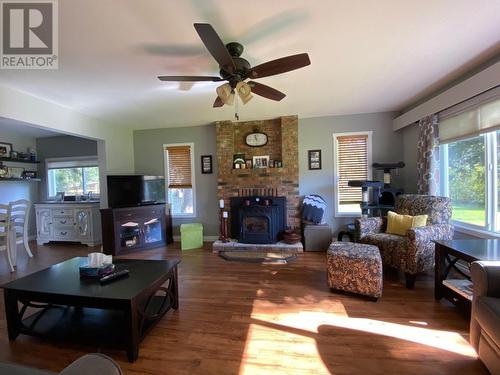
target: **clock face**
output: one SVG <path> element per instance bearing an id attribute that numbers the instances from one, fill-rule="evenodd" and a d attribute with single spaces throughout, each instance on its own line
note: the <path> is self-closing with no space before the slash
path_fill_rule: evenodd
<path id="1" fill-rule="evenodd" d="M 268 138 L 266 134 L 264 133 L 260 133 L 254 132 L 256 133 L 251 133 L 247 135 L 246 139 L 246 143 L 248 146 L 257 147 L 263 146 L 268 143 Z"/>

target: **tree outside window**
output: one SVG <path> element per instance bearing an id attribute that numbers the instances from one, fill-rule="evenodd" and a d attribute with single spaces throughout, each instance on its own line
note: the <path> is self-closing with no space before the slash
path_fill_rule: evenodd
<path id="1" fill-rule="evenodd" d="M 100 193 L 99 180 L 99 168 L 96 166 L 91 166 L 89 167 L 78 167 L 58 168 L 48 169 L 48 188 L 50 197 L 55 197 L 57 192 L 65 192 L 66 195 L 82 195 L 91 192 L 97 195 Z"/>
<path id="2" fill-rule="evenodd" d="M 485 226 L 486 215 L 485 204 L 485 188 L 486 184 L 485 161 L 485 136 L 479 136 L 451 143 L 448 146 L 448 175 L 449 197 L 451 198 L 453 206 L 453 212 L 452 219 L 480 226 Z"/>

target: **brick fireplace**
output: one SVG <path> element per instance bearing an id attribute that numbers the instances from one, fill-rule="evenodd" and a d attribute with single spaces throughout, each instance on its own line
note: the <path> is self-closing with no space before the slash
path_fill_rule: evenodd
<path id="1" fill-rule="evenodd" d="M 224 199 L 226 207 L 229 211 L 231 198 L 250 196 L 277 196 L 286 198 L 286 204 L 285 217 L 287 226 L 296 227 L 300 226 L 299 197 L 298 144 L 298 116 L 285 116 L 273 119 L 254 121 L 243 121 L 239 122 L 225 121 L 216 122 L 216 130 L 218 169 L 218 199 Z M 269 159 L 281 161 L 281 168 L 273 168 L 233 169 L 233 158 L 234 154 L 244 154 L 246 159 L 250 159 L 254 156 L 269 156 Z M 260 147 L 253 147 L 246 145 L 245 140 L 247 135 L 254 132 L 265 133 L 268 138 L 267 144 Z"/>

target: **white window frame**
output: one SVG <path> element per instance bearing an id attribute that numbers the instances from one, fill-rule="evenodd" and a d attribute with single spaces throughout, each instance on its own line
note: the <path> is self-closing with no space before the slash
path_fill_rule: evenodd
<path id="1" fill-rule="evenodd" d="M 165 176 L 165 180 L 166 184 L 165 187 L 166 203 L 172 204 L 168 201 L 169 193 L 168 195 L 169 183 L 168 153 L 167 147 L 186 146 L 190 146 L 191 170 L 192 191 L 193 203 L 193 214 L 180 214 L 172 215 L 173 218 L 193 218 L 197 217 L 197 202 L 196 198 L 195 167 L 194 148 L 195 144 L 192 142 L 188 143 L 173 143 L 163 144 L 164 164 Z"/>
<path id="2" fill-rule="evenodd" d="M 496 130 L 482 134 L 485 138 L 485 172 L 486 176 L 485 187 L 485 226 L 481 226 L 457 220 L 450 220 L 454 225 L 462 231 L 474 235 L 500 237 L 500 231 L 495 231 L 497 218 L 496 213 L 498 203 L 497 188 L 497 182 L 498 178 L 497 173 L 497 157 L 496 153 L 497 147 L 497 137 Z M 441 194 L 445 196 L 449 196 L 448 176 L 448 144 L 442 144 L 440 147 L 440 168 Z"/>
<path id="3" fill-rule="evenodd" d="M 368 179 L 371 180 L 372 178 L 372 137 L 373 131 L 362 131 L 358 132 L 345 132 L 333 133 L 333 153 L 334 175 L 334 179 L 333 183 L 334 187 L 334 217 L 359 217 L 361 214 L 361 210 L 354 212 L 339 212 L 339 189 L 338 182 L 339 184 L 338 158 L 338 151 L 337 138 L 340 136 L 347 136 L 366 135 L 368 139 L 367 142 L 367 153 Z"/>
<path id="4" fill-rule="evenodd" d="M 54 163 L 60 163 L 61 166 L 55 168 L 67 168 L 90 167 L 95 167 L 99 168 L 99 176 L 101 173 L 98 156 L 97 155 L 93 156 L 66 157 L 60 158 L 49 158 L 45 159 L 45 163 L 46 189 L 46 195 L 48 200 L 52 200 L 56 198 L 56 196 L 50 196 L 49 179 L 49 169 L 55 169 L 53 168 L 49 168 L 49 164 Z M 100 191 L 99 194 L 93 192 L 92 196 L 99 200 L 100 196 Z M 96 163 L 89 164 L 88 161 L 94 161 L 95 159 Z M 101 191 L 101 185 L 100 188 Z"/>

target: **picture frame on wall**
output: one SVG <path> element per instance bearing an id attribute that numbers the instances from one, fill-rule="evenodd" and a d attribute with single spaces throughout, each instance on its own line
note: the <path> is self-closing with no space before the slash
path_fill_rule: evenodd
<path id="1" fill-rule="evenodd" d="M 0 158 L 10 158 L 11 156 L 12 148 L 12 143 L 0 142 Z"/>
<path id="2" fill-rule="evenodd" d="M 252 162 L 253 166 L 253 168 L 268 168 L 269 166 L 269 155 L 265 155 L 267 156 L 253 156 Z"/>
<path id="3" fill-rule="evenodd" d="M 201 173 L 204 174 L 211 174 L 213 173 L 212 156 L 213 155 L 202 155 L 201 158 Z"/>
<path id="4" fill-rule="evenodd" d="M 311 170 L 321 170 L 322 168 L 321 155 L 321 150 L 309 150 L 308 153 L 308 169 Z"/>

